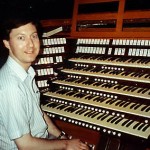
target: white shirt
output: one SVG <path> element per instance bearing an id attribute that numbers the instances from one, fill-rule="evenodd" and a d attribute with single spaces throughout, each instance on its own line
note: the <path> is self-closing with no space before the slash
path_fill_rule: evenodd
<path id="1" fill-rule="evenodd" d="M 34 79 L 35 73 L 32 67 L 29 68 L 28 72 L 27 72 L 14 60 L 10 57 L 8 57 L 8 59 L 4 66 L 0 69 L 0 150 L 17 150 L 14 140 L 24 135 L 24 134 L 31 133 L 32 136 L 37 137 L 46 138 L 48 135 L 47 126 L 43 118 L 43 114 L 40 108 L 40 101 L 39 103 L 40 98 L 40 94 Z"/>

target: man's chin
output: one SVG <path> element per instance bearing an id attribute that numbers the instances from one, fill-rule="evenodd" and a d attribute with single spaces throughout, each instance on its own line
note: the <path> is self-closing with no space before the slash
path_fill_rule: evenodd
<path id="1" fill-rule="evenodd" d="M 35 62 L 36 58 L 30 58 L 26 61 L 31 64 L 34 62 Z"/>

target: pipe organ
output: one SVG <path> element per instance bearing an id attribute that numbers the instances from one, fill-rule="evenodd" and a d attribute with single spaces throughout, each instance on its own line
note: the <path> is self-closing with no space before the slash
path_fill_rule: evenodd
<path id="1" fill-rule="evenodd" d="M 128 29 L 121 30 L 120 26 L 123 25 L 123 17 L 119 18 L 114 18 L 118 15 L 111 15 L 105 14 L 102 18 L 101 14 L 97 14 L 96 19 L 100 15 L 105 23 L 107 22 L 105 18 L 109 18 L 109 26 L 112 20 L 110 17 L 117 19 L 116 30 L 106 28 L 106 33 L 102 28 L 98 29 L 83 29 L 79 24 L 87 19 L 89 19 L 90 24 L 93 16 L 81 15 L 77 13 L 77 7 L 79 4 L 104 2 L 103 0 L 87 1 L 76 0 L 75 5 L 73 19 L 72 23 L 64 21 L 64 29 L 65 33 L 71 23 L 72 25 L 71 35 L 66 34 L 66 36 L 62 35 L 43 38 L 43 44 L 42 48 L 43 52 L 39 55 L 38 60 L 34 66 L 37 73 L 37 83 L 42 92 L 41 107 L 54 121 L 58 126 L 74 137 L 80 138 L 88 143 L 91 149 L 96 150 L 148 150 L 150 147 L 150 67 L 150 49 L 149 28 L 144 30 L 140 28 Z M 119 16 L 122 11 L 125 0 L 109 0 L 105 2 L 119 2 Z M 131 16 L 130 12 L 126 12 L 123 16 L 128 20 Z M 137 16 L 133 13 L 133 22 Z M 144 17 L 147 18 L 147 13 L 146 11 Z M 143 17 L 140 11 L 140 17 Z"/>
<path id="2" fill-rule="evenodd" d="M 110 136 L 122 139 L 131 138 L 143 141 L 148 140 L 150 133 L 150 126 L 149 122 L 150 116 L 150 73 L 150 58 L 149 60 L 150 52 L 150 40 L 137 40 L 95 39 L 78 39 L 76 45 L 76 50 L 74 54 L 66 63 L 63 67 L 57 68 L 60 75 L 51 79 L 50 82 L 50 86 L 48 91 L 43 93 L 46 99 L 41 105 L 43 110 L 47 112 L 50 117 L 59 119 L 66 122 L 75 124 Z M 140 149 L 144 148 L 146 144 L 142 143 Z"/>

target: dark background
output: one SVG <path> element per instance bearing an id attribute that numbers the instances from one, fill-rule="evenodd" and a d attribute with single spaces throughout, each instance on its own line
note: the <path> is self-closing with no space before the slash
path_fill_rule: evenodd
<path id="1" fill-rule="evenodd" d="M 16 13 L 20 13 L 17 10 L 21 11 L 20 8 L 22 8 L 22 10 L 26 8 L 31 9 L 38 15 L 40 19 L 62 18 L 70 18 L 72 17 L 73 5 L 73 0 L 0 0 L 0 18 L 4 18 L 7 14 L 11 14 L 12 12 L 16 11 Z"/>
<path id="2" fill-rule="evenodd" d="M 5 17 L 6 14 L 10 14 L 13 12 L 11 11 L 18 13 L 17 8 L 27 8 L 31 10 L 31 9 L 38 15 L 40 19 L 56 19 L 71 18 L 73 13 L 73 8 L 74 0 L 0 0 L 0 19 Z M 150 9 L 150 0 L 126 0 L 126 9 L 129 10 L 142 8 L 146 9 Z M 86 6 L 87 11 L 90 11 L 90 9 L 103 11 L 103 10 L 107 8 L 107 9 L 114 10 L 114 7 L 117 7 L 113 4 L 107 5 L 108 4 L 102 5 L 101 6 L 97 4 L 95 5 L 91 5 L 91 7 Z"/>

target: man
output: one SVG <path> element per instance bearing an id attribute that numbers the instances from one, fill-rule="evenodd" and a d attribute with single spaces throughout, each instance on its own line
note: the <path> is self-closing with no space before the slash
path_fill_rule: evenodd
<path id="1" fill-rule="evenodd" d="M 33 20 L 33 17 L 29 17 L 29 15 L 19 15 L 22 13 L 18 12 L 18 14 L 11 18 L 4 21 L 1 25 L 1 39 L 5 47 L 9 50 L 9 54 L 8 58 L 6 62 L 0 70 L 0 149 L 3 150 L 67 150 L 87 150 L 89 149 L 87 145 L 78 139 L 66 139 L 66 137 L 62 135 L 60 130 L 54 125 L 50 119 L 40 108 L 39 104 L 40 94 L 34 79 L 35 73 L 31 65 L 36 58 L 39 52 L 40 46 L 39 34 L 39 30 L 37 22 Z M 56 137 L 55 140 L 51 138 Z M 59 137 L 59 139 L 56 138 Z"/>

